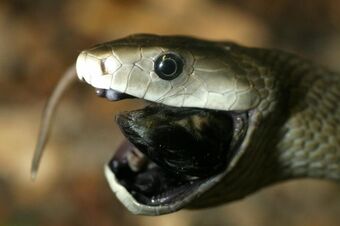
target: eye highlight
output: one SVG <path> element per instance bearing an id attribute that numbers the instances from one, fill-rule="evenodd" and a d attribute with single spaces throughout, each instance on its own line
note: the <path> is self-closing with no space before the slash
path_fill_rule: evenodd
<path id="1" fill-rule="evenodd" d="M 154 66 L 154 70 L 157 75 L 162 79 L 167 80 L 172 80 L 179 76 L 182 73 L 183 69 L 184 63 L 180 56 L 177 55 L 173 53 L 167 53 L 159 56 L 156 60 Z"/>

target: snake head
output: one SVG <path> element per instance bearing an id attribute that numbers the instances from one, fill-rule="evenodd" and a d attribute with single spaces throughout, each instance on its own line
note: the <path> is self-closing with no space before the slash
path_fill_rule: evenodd
<path id="1" fill-rule="evenodd" d="M 184 36 L 135 35 L 95 46 L 80 53 L 76 63 L 78 77 L 98 90 L 98 94 L 112 101 L 120 100 L 127 96 L 147 100 L 150 106 L 136 111 L 122 113 L 117 116 L 117 121 L 126 139 L 105 168 L 106 176 L 112 189 L 120 201 L 134 214 L 157 215 L 176 211 L 184 207 L 213 205 L 221 203 L 224 199 L 220 197 L 221 192 L 213 189 L 227 179 L 249 145 L 249 140 L 258 124 L 259 113 L 263 114 L 270 104 L 270 88 L 272 81 L 265 76 L 266 70 L 260 67 L 255 67 L 254 62 L 245 56 L 237 45 L 232 43 L 206 41 Z M 241 188 L 232 186 L 238 178 L 234 176 L 228 183 L 225 193 L 230 187 L 232 195 Z M 243 198 L 247 191 L 228 199 Z"/>
<path id="2" fill-rule="evenodd" d="M 238 111 L 247 110 L 255 107 L 260 101 L 260 94 L 251 78 L 252 76 L 233 56 L 231 50 L 235 45 L 231 44 L 227 45 L 181 36 L 134 35 L 126 38 L 98 45 L 88 50 L 81 52 L 77 60 L 77 71 L 78 77 L 94 87 L 99 89 L 112 90 L 150 101 L 178 107 L 193 107 L 218 110 Z"/>

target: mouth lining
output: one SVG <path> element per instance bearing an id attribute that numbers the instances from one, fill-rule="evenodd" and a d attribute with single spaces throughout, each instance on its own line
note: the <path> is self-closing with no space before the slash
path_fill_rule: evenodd
<path id="1" fill-rule="evenodd" d="M 130 142 L 127 140 L 122 143 L 108 165 L 110 169 L 114 174 L 119 184 L 125 188 L 135 199 L 138 202 L 144 205 L 151 206 L 169 205 L 175 201 L 185 197 L 190 192 L 198 188 L 198 186 L 208 179 L 201 179 L 185 180 L 168 171 L 163 169 L 143 154 Z M 133 162 L 129 156 L 133 155 L 138 152 L 139 158 L 145 160 L 145 161 L 142 165 L 135 167 L 139 163 Z"/>
<path id="2" fill-rule="evenodd" d="M 114 185 L 110 182 L 110 186 L 121 186 L 125 188 L 125 195 L 131 196 L 132 201 L 126 198 L 120 199 L 126 207 L 132 204 L 127 202 L 135 202 L 139 205 L 158 208 L 161 206 L 174 206 L 183 200 L 189 197 L 197 198 L 199 193 L 202 193 L 202 187 L 208 183 L 217 183 L 215 179 L 225 171 L 229 163 L 235 155 L 246 134 L 248 126 L 248 112 L 230 112 L 214 111 L 205 109 L 185 108 L 170 107 L 165 105 L 150 102 L 148 106 L 142 109 L 123 113 L 117 116 L 117 122 L 126 139 L 117 150 L 108 164 L 108 168 L 115 177 Z M 169 121 L 174 120 L 173 115 L 179 114 L 183 116 L 185 120 L 188 118 L 187 112 L 195 112 L 194 114 L 204 115 L 211 114 L 215 117 L 222 115 L 232 121 L 232 129 L 230 141 L 228 141 L 228 148 L 222 145 L 224 158 L 219 160 L 220 167 L 214 169 L 214 165 L 211 165 L 191 174 L 181 168 L 189 163 L 182 161 L 178 161 L 175 170 L 167 165 L 170 161 L 165 161 L 167 156 L 155 157 L 155 153 L 160 152 L 158 147 L 151 152 L 147 146 L 160 146 L 160 144 L 141 144 L 140 140 L 148 140 L 148 136 L 144 132 L 141 137 L 137 137 L 135 131 L 131 132 L 131 127 L 138 131 L 141 128 L 164 127 L 164 125 L 153 124 L 144 114 L 154 117 L 164 114 L 163 109 L 166 109 L 165 117 L 170 117 Z M 136 124 L 144 121 L 148 123 L 139 128 Z M 201 175 L 200 172 L 210 172 Z M 156 131 L 162 135 L 162 132 Z M 201 164 L 196 167 L 202 167 Z M 170 132 L 166 128 L 165 131 Z M 217 153 L 209 153 L 213 155 Z M 211 161 L 210 164 L 215 164 Z"/>

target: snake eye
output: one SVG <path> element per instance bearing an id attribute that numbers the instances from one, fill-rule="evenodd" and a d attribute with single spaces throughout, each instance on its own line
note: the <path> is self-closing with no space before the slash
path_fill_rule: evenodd
<path id="1" fill-rule="evenodd" d="M 162 79 L 166 80 L 170 80 L 174 79 L 180 75 L 182 73 L 184 64 L 183 60 L 178 55 L 171 53 L 168 53 L 161 55 L 157 58 L 155 62 L 154 69 L 157 75 Z"/>

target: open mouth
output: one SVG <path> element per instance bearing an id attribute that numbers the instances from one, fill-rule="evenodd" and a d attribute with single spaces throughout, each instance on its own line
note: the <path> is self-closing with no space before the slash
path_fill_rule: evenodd
<path id="1" fill-rule="evenodd" d="M 192 200 L 202 192 L 202 185 L 211 181 L 226 170 L 230 162 L 236 153 L 245 136 L 248 126 L 248 112 L 232 112 L 193 108 L 185 108 L 173 107 L 155 103 L 150 103 L 146 108 L 119 114 L 115 119 L 126 139 L 116 151 L 106 168 L 106 173 L 111 187 L 120 199 L 131 211 L 136 212 L 131 205 L 141 205 L 149 207 L 172 206 L 172 210 L 183 207 L 176 205 L 190 196 Z M 118 100 L 130 97 L 108 90 L 97 90 L 97 94 L 110 100 Z"/>

